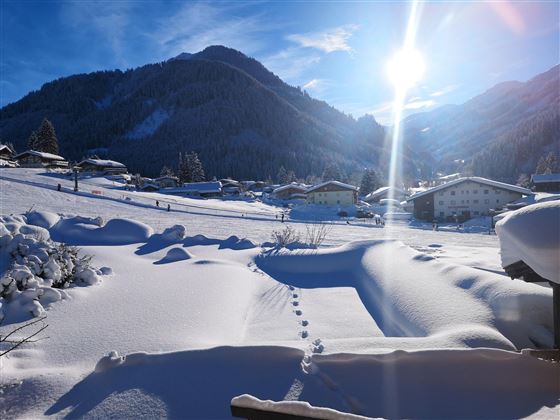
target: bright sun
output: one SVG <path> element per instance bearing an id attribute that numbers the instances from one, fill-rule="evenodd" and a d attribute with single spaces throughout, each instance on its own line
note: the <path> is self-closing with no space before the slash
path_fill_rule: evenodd
<path id="1" fill-rule="evenodd" d="M 397 51 L 387 64 L 387 70 L 389 78 L 395 87 L 407 89 L 413 86 L 422 79 L 425 69 L 424 61 L 419 51 L 413 48 L 407 48 Z"/>

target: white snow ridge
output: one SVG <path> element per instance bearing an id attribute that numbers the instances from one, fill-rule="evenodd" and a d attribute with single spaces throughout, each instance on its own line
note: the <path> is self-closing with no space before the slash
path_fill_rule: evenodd
<path id="1" fill-rule="evenodd" d="M 38 169 L 4 168 L 0 176 L 0 191 L 4 216 L 0 217 L 0 354 L 21 343 L 0 357 L 0 418 L 86 417 L 91 418 L 231 418 L 231 412 L 273 412 L 320 418 L 556 418 L 560 407 L 560 364 L 536 357 L 523 349 L 549 349 L 553 344 L 552 292 L 549 287 L 510 279 L 502 269 L 502 259 L 516 260 L 522 251 L 543 277 L 556 268 L 540 261 L 550 249 L 530 233 L 518 237 L 519 227 L 537 223 L 530 208 L 505 218 L 498 225 L 512 247 L 500 256 L 497 236 L 476 232 L 436 231 L 417 223 L 396 222 L 388 228 L 356 222 L 333 221 L 322 244 L 314 248 L 300 242 L 286 249 L 269 242 L 273 232 L 288 226 L 302 238 L 311 222 L 286 210 L 255 200 L 203 199 L 129 190 L 101 176 L 81 179 L 77 194 L 70 178 Z M 48 328 L 22 344 L 35 330 L 32 320 L 41 320 Z M 537 206 L 557 209 L 552 202 Z M 285 210 L 284 224 L 277 216 Z"/>

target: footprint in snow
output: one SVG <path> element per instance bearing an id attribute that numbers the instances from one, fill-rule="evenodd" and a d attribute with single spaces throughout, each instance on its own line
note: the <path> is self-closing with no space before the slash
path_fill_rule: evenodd
<path id="1" fill-rule="evenodd" d="M 300 310 L 296 310 L 295 313 L 297 316 L 301 316 L 302 315 L 302 311 Z"/>
<path id="2" fill-rule="evenodd" d="M 324 345 L 322 344 L 321 339 L 317 339 L 313 341 L 312 350 L 313 353 L 322 353 L 324 349 Z"/>
<path id="3" fill-rule="evenodd" d="M 293 286 L 289 286 L 289 290 L 293 291 L 294 289 L 294 287 Z"/>
<path id="4" fill-rule="evenodd" d="M 298 297 L 298 294 L 295 294 L 294 292 L 293 297 L 295 299 L 299 298 Z"/>
<path id="5" fill-rule="evenodd" d="M 299 304 L 299 302 L 298 301 L 294 301 L 292 302 L 293 306 L 298 306 Z"/>
<path id="6" fill-rule="evenodd" d="M 302 322 L 301 320 L 301 325 L 305 327 L 306 326 L 309 324 L 307 320 L 303 320 Z"/>
<path id="7" fill-rule="evenodd" d="M 308 336 L 308 332 L 305 330 L 303 330 L 300 335 L 301 335 L 302 338 L 307 338 Z"/>

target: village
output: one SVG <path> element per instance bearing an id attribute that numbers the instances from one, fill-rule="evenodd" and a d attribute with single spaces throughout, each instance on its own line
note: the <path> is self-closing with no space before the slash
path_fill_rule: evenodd
<path id="1" fill-rule="evenodd" d="M 173 196 L 204 199 L 215 198 L 226 200 L 259 201 L 280 208 L 277 216 L 283 219 L 291 209 L 298 209 L 297 214 L 310 220 L 357 219 L 371 219 L 378 225 L 396 221 L 428 223 L 436 230 L 440 224 L 452 224 L 459 228 L 471 220 L 478 219 L 491 231 L 496 222 L 512 211 L 537 202 L 558 199 L 560 190 L 560 173 L 535 174 L 531 175 L 529 188 L 475 176 L 463 176 L 459 173 L 438 176 L 434 179 L 416 181 L 417 185 L 411 188 L 382 186 L 364 194 L 359 187 L 333 179 L 326 179 L 314 185 L 297 182 L 277 184 L 260 180 L 237 180 L 228 178 L 197 182 L 180 182 L 180 178 L 169 171 L 158 178 L 143 177 L 139 174 L 130 174 L 125 164 L 94 156 L 72 164 L 63 157 L 52 153 L 30 150 L 17 154 L 7 145 L 0 145 L 0 167 L 13 168 L 39 168 L 63 178 L 75 180 L 75 190 L 79 188 L 79 180 L 99 177 L 103 177 L 113 182 L 117 189 L 147 193 L 157 193 Z"/>

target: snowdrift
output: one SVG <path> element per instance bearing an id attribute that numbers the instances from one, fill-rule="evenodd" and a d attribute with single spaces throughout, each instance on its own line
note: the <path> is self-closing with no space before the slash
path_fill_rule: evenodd
<path id="1" fill-rule="evenodd" d="M 496 224 L 496 231 L 500 240 L 502 266 L 506 267 L 520 261 L 524 262 L 542 277 L 553 282 L 560 284 L 560 201 L 550 201 L 530 205 L 510 213 Z"/>
<path id="2" fill-rule="evenodd" d="M 512 418 L 525 417 L 545 407 L 555 407 L 560 390 L 560 366 L 527 355 L 489 349 L 404 352 L 400 351 L 379 355 L 360 355 L 342 354 L 313 356 L 314 374 L 305 375 L 300 368 L 303 352 L 292 348 L 271 346 L 219 347 L 210 349 L 157 354 L 135 353 L 120 357 L 115 351 L 99 361 L 96 371 L 77 384 L 46 411 L 46 415 L 105 418 L 118 413 L 127 418 L 161 417 L 180 418 L 228 418 L 232 397 L 249 393 L 260 399 L 306 401 L 316 407 L 324 407 L 373 417 L 396 418 Z M 123 399 L 135 403 L 123 406 Z"/>
<path id="3" fill-rule="evenodd" d="M 273 278 L 286 284 L 304 289 L 339 287 L 355 287 L 364 306 L 385 336 L 386 347 L 399 347 L 405 339 L 418 339 L 418 345 L 437 347 L 489 347 L 507 349 L 531 347 L 535 345 L 550 346 L 552 342 L 552 306 L 550 290 L 520 281 L 511 281 L 506 277 L 466 267 L 441 263 L 428 255 L 419 253 L 399 242 L 390 240 L 352 242 L 340 247 L 315 251 L 296 251 L 272 252 L 257 258 L 257 265 Z"/>

